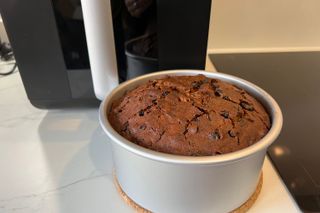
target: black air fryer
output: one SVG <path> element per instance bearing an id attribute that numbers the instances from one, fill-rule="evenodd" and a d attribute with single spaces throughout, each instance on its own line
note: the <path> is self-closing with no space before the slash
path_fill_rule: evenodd
<path id="1" fill-rule="evenodd" d="M 11 0 L 0 0 L 0 10 L 16 59 L 28 97 L 32 104 L 40 108 L 49 108 L 93 104 L 99 103 L 96 97 L 100 99 L 117 84 L 130 78 L 159 70 L 176 69 L 204 69 L 206 53 L 211 4 L 211 0 L 193 1 L 187 0 L 113 0 L 109 1 L 95 0 Z"/>

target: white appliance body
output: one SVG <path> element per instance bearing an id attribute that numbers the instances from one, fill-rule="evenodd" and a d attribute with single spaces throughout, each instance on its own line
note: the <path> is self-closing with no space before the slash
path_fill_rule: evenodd
<path id="1" fill-rule="evenodd" d="M 86 36 L 89 56 L 94 90 L 95 94 L 98 99 L 103 100 L 106 95 L 116 86 L 118 85 L 118 74 L 116 57 L 114 37 L 113 30 L 113 25 L 111 9 L 111 4 L 110 0 L 81 0 L 84 22 Z"/>

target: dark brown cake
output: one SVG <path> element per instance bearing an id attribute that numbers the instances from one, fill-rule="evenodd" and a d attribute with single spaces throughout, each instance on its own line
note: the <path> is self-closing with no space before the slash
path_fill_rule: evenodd
<path id="1" fill-rule="evenodd" d="M 261 139 L 268 131 L 270 127 L 270 120 L 268 115 L 262 105 L 245 91 L 231 84 L 214 79 L 208 78 L 202 75 L 195 76 L 183 76 L 167 77 L 162 79 L 150 81 L 128 92 L 121 98 L 113 103 L 112 107 L 108 115 L 108 119 L 117 132 L 129 140 L 137 144 L 150 149 L 162 152 L 180 155 L 203 156 L 220 154 L 232 152 L 249 146 Z"/>

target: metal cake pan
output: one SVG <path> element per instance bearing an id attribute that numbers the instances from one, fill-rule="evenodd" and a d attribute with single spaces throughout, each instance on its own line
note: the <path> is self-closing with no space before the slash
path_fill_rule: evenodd
<path id="1" fill-rule="evenodd" d="M 123 191 L 136 203 L 153 212 L 228 212 L 241 206 L 252 194 L 256 189 L 267 149 L 276 139 L 281 131 L 283 120 L 281 111 L 275 100 L 266 92 L 257 86 L 247 81 L 231 75 L 194 70 L 173 70 L 158 72 L 141 76 L 121 84 L 110 93 L 100 105 L 99 113 L 100 123 L 111 143 L 116 176 Z M 113 101 L 120 97 L 126 92 L 150 80 L 162 78 L 166 76 L 191 75 L 202 74 L 208 77 L 222 80 L 233 84 L 245 90 L 258 100 L 265 108 L 269 114 L 272 122 L 269 132 L 260 140 L 247 148 L 231 153 L 213 156 L 182 156 L 163 153 L 144 148 L 129 141 L 116 132 L 106 117 Z"/>

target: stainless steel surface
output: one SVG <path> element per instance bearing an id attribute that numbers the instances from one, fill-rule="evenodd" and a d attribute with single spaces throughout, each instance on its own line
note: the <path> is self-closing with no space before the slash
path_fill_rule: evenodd
<path id="1" fill-rule="evenodd" d="M 102 103 L 100 107 L 100 122 L 102 127 L 112 142 L 114 163 L 117 177 L 122 188 L 135 202 L 148 209 L 155 212 L 228 212 L 238 207 L 249 198 L 256 186 L 260 173 L 267 147 L 276 139 L 280 132 L 282 125 L 282 116 L 280 108 L 273 98 L 260 88 L 244 80 L 233 76 L 220 73 L 211 73 L 202 71 L 190 70 L 174 70 L 149 74 L 133 79 L 122 84 L 112 91 Z M 196 75 L 203 74 L 211 78 L 215 78 L 230 82 L 244 89 L 254 96 L 264 105 L 271 117 L 272 121 L 272 126 L 267 135 L 255 144 L 247 148 L 232 153 L 216 156 L 193 157 L 189 156 L 180 156 L 162 153 L 150 150 L 137 145 L 127 140 L 117 133 L 111 126 L 107 119 L 107 114 L 113 101 L 117 98 L 123 95 L 125 91 L 129 90 L 146 81 L 170 75 Z"/>

